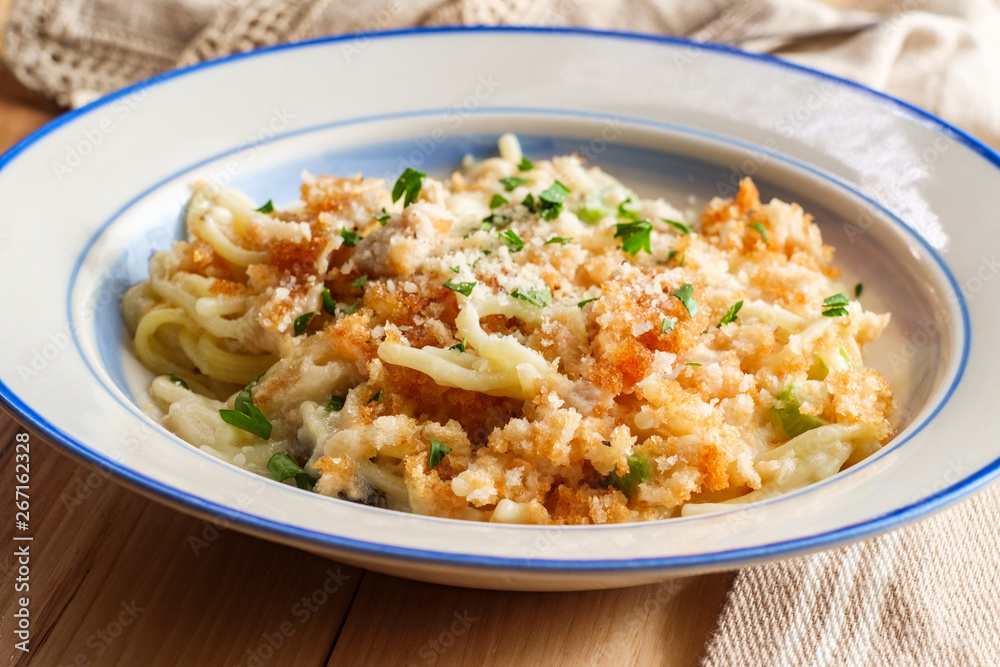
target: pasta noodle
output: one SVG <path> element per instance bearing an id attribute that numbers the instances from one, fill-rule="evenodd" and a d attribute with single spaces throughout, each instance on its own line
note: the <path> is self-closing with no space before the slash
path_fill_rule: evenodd
<path id="1" fill-rule="evenodd" d="M 139 359 L 157 375 L 149 390 L 163 425 L 195 446 L 256 473 L 276 476 L 326 495 L 386 508 L 468 520 L 529 523 L 606 523 L 691 516 L 770 498 L 827 478 L 878 450 L 891 436 L 892 393 L 880 373 L 865 367 L 861 349 L 888 325 L 889 315 L 869 312 L 840 284 L 818 228 L 799 206 L 775 200 L 764 203 L 748 178 L 732 200 L 713 199 L 697 220 L 660 199 L 642 199 L 610 175 L 572 155 L 531 162 L 512 134 L 499 140 L 501 157 L 470 162 L 444 182 L 407 169 L 391 192 L 381 179 L 305 175 L 299 204 L 288 209 L 259 208 L 242 193 L 197 182 L 185 213 L 188 237 L 150 259 L 150 279 L 129 289 L 121 305 Z"/>

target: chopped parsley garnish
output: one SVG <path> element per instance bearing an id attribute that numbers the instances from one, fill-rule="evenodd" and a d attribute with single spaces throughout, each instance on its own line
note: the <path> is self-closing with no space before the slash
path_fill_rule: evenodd
<path id="1" fill-rule="evenodd" d="M 507 199 L 498 193 L 494 193 L 489 203 L 489 208 L 494 209 L 501 206 L 510 203 Z"/>
<path id="2" fill-rule="evenodd" d="M 272 426 L 270 422 L 260 409 L 253 404 L 252 391 L 258 380 L 259 376 L 238 393 L 234 403 L 235 410 L 223 409 L 219 410 L 220 415 L 224 422 L 266 440 L 270 437 Z"/>
<path id="3" fill-rule="evenodd" d="M 843 293 L 839 293 L 826 298 L 823 302 L 822 307 L 823 308 L 822 315 L 828 317 L 846 316 L 849 314 L 846 307 L 849 303 L 848 299 Z"/>
<path id="4" fill-rule="evenodd" d="M 457 350 L 464 353 L 467 348 L 467 339 L 464 335 L 461 343 L 451 346 L 449 349 Z"/>
<path id="5" fill-rule="evenodd" d="M 591 191 L 584 196 L 581 206 L 577 209 L 576 213 L 580 220 L 589 224 L 595 224 L 612 213 L 604 203 L 602 191 Z"/>
<path id="6" fill-rule="evenodd" d="M 532 182 L 532 179 L 518 176 L 512 176 L 499 179 L 499 181 L 504 187 L 505 191 L 511 192 L 518 187 Z"/>
<path id="7" fill-rule="evenodd" d="M 293 328 L 295 337 L 304 333 L 310 321 L 316 313 L 311 311 L 301 315 L 294 320 Z"/>
<path id="8" fill-rule="evenodd" d="M 694 287 L 689 283 L 685 283 L 680 287 L 671 293 L 671 296 L 677 297 L 685 307 L 691 317 L 694 317 L 698 310 L 698 306 L 694 296 Z"/>
<path id="9" fill-rule="evenodd" d="M 793 394 L 794 385 L 790 385 L 777 396 L 774 405 L 769 409 L 772 420 L 786 435 L 790 439 L 828 423 L 817 416 L 802 414 L 800 410 L 801 403 Z"/>
<path id="10" fill-rule="evenodd" d="M 392 201 L 396 202 L 403 196 L 403 204 L 404 208 L 408 206 L 418 198 L 422 187 L 422 182 L 426 174 L 408 167 L 398 178 L 393 188 L 392 195 Z"/>
<path id="11" fill-rule="evenodd" d="M 460 272 L 460 265 L 457 265 L 450 267 L 450 270 L 456 274 Z"/>
<path id="12" fill-rule="evenodd" d="M 636 201 L 629 195 L 625 200 L 618 205 L 617 210 L 618 217 L 625 218 L 634 221 L 639 221 L 638 213 L 640 212 L 642 207 L 640 203 Z"/>
<path id="13" fill-rule="evenodd" d="M 509 246 L 512 252 L 516 252 L 522 250 L 524 247 L 524 242 L 514 230 L 509 229 L 499 234 L 499 237 Z"/>
<path id="14" fill-rule="evenodd" d="M 728 309 L 717 325 L 717 329 L 725 325 L 735 321 L 738 313 L 742 307 L 744 302 L 743 300 L 739 300 Z"/>
<path id="15" fill-rule="evenodd" d="M 552 185 L 540 193 L 538 207 L 541 217 L 546 220 L 552 220 L 559 216 L 562 210 L 565 200 L 572 193 L 569 189 L 557 180 Z"/>
<path id="16" fill-rule="evenodd" d="M 433 469 L 451 452 L 451 448 L 436 440 L 431 438 L 431 448 L 429 456 L 429 469 Z"/>
<path id="17" fill-rule="evenodd" d="M 362 275 L 357 278 L 351 282 L 351 286 L 355 288 L 360 288 L 366 283 L 368 279 L 368 275 Z"/>
<path id="18" fill-rule="evenodd" d="M 378 390 L 367 402 L 367 404 L 374 403 L 379 403 L 381 398 L 381 390 Z"/>
<path id="19" fill-rule="evenodd" d="M 348 247 L 354 247 L 362 238 L 361 234 L 345 228 L 341 228 L 340 233 L 343 239 L 343 246 Z"/>
<path id="20" fill-rule="evenodd" d="M 343 408 L 346 402 L 346 397 L 342 396 L 332 395 L 328 403 L 325 407 L 325 411 L 329 412 L 333 411 L 338 412 Z"/>
<path id="21" fill-rule="evenodd" d="M 190 389 L 189 385 L 188 385 L 184 379 L 177 376 L 173 374 L 166 374 L 166 376 L 169 381 L 182 387 L 185 389 Z"/>
<path id="22" fill-rule="evenodd" d="M 703 364 L 696 362 L 685 362 L 686 367 L 687 366 L 694 367 L 699 367 L 703 366 Z"/>
<path id="23" fill-rule="evenodd" d="M 678 261 L 678 267 L 683 267 L 685 262 L 686 256 L 686 252 L 680 254 L 680 257 Z"/>
<path id="24" fill-rule="evenodd" d="M 496 228 L 500 228 L 508 226 L 513 222 L 513 218 L 510 214 L 498 212 L 496 211 L 483 218 L 482 222 L 486 223 L 480 228 L 485 230 L 492 226 Z"/>
<path id="25" fill-rule="evenodd" d="M 565 245 L 573 241 L 572 237 L 553 236 L 545 241 L 544 245 L 554 244 Z"/>
<path id="26" fill-rule="evenodd" d="M 473 289 L 476 285 L 476 281 L 468 282 L 455 282 L 450 279 L 442 285 L 446 288 L 462 294 L 467 297 L 472 293 Z"/>
<path id="27" fill-rule="evenodd" d="M 310 490 L 315 483 L 315 479 L 308 473 L 294 462 L 292 458 L 285 452 L 276 452 L 269 460 L 267 464 L 268 469 L 276 480 L 281 482 L 289 478 L 293 478 L 297 487 L 304 490 Z"/>
<path id="28" fill-rule="evenodd" d="M 328 288 L 324 287 L 321 294 L 323 310 L 328 314 L 332 316 L 336 315 L 336 302 L 333 298 Z"/>
<path id="29" fill-rule="evenodd" d="M 592 298 L 586 299 L 579 302 L 577 304 L 579 308 L 583 308 L 586 305 L 599 299 L 599 297 L 594 297 Z"/>
<path id="30" fill-rule="evenodd" d="M 547 286 L 542 290 L 534 290 L 522 291 L 516 288 L 511 294 L 512 297 L 525 301 L 539 308 L 547 307 L 552 305 L 552 297 L 551 292 Z"/>
<path id="31" fill-rule="evenodd" d="M 618 489 L 628 497 L 632 498 L 637 494 L 639 485 L 650 478 L 652 470 L 652 466 L 647 456 L 640 450 L 627 456 L 629 472 L 623 475 L 619 475 L 617 467 L 609 474 L 607 479 L 608 483 Z"/>
<path id="32" fill-rule="evenodd" d="M 858 298 L 861 296 L 864 287 L 862 283 L 861 284 L 860 282 L 855 285 L 854 290 L 855 297 Z"/>
<path id="33" fill-rule="evenodd" d="M 617 223 L 614 238 L 622 238 L 622 250 L 633 255 L 637 255 L 642 249 L 651 254 L 650 235 L 652 228 L 652 223 L 645 220 L 636 220 L 628 222 L 622 223 Z"/>
<path id="34" fill-rule="evenodd" d="M 661 323 L 660 332 L 665 334 L 673 330 L 678 322 L 675 318 L 665 317 Z"/>
<path id="35" fill-rule="evenodd" d="M 529 193 L 522 202 L 522 206 L 524 206 L 529 212 L 534 213 L 537 211 L 535 199 L 531 193 Z"/>
<path id="36" fill-rule="evenodd" d="M 273 212 L 274 208 L 272 200 L 268 200 L 267 202 L 260 207 L 255 210 L 257 211 L 266 214 Z"/>
<path id="37" fill-rule="evenodd" d="M 381 215 L 373 214 L 373 217 L 380 225 L 385 226 L 392 216 L 388 213 L 387 213 L 384 207 L 381 210 Z"/>
<path id="38" fill-rule="evenodd" d="M 523 156 L 518 166 L 519 171 L 525 172 L 534 169 L 534 164 L 527 156 Z"/>
<path id="39" fill-rule="evenodd" d="M 760 223 L 750 223 L 749 227 L 757 231 L 763 238 L 765 244 L 769 243 L 769 240 L 767 232 L 763 225 Z"/>
<path id="40" fill-rule="evenodd" d="M 684 223 L 665 218 L 661 218 L 662 221 L 680 232 L 684 235 L 690 235 L 693 231 L 691 227 Z"/>
<path id="41" fill-rule="evenodd" d="M 357 310 L 360 305 L 360 301 L 359 301 L 349 306 L 345 309 L 345 315 L 351 315 Z"/>

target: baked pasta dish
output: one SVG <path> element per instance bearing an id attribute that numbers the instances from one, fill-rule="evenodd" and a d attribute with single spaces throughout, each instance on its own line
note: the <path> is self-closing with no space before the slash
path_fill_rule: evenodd
<path id="1" fill-rule="evenodd" d="M 764 203 L 748 178 L 733 199 L 714 199 L 700 215 L 686 214 L 661 199 L 643 199 L 618 180 L 574 155 L 533 160 L 523 155 L 516 136 L 502 136 L 497 157 L 465 163 L 444 181 L 409 168 L 391 185 L 376 178 L 303 175 L 300 203 L 286 209 L 256 202 L 234 190 L 197 182 L 186 210 L 187 239 L 151 257 L 149 280 L 129 289 L 121 306 L 138 358 L 155 373 L 148 407 L 165 427 L 194 446 L 251 471 L 331 497 L 402 511 L 466 520 L 542 524 L 583 524 L 653 520 L 696 514 L 769 498 L 824 479 L 874 453 L 891 437 L 892 394 L 883 376 L 863 363 L 862 348 L 886 327 L 890 315 L 868 312 L 860 304 L 862 286 L 841 286 L 819 229 L 798 205 L 777 200 Z"/>

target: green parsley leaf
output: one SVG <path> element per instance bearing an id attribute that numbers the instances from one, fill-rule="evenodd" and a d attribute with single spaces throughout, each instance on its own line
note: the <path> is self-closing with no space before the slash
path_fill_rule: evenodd
<path id="1" fill-rule="evenodd" d="M 301 315 L 294 320 L 293 329 L 294 327 L 294 335 L 298 336 L 304 333 L 310 321 L 315 314 L 316 313 L 311 311 Z"/>
<path id="2" fill-rule="evenodd" d="M 537 211 L 535 199 L 531 193 L 529 193 L 522 202 L 522 206 L 524 206 L 529 212 L 534 213 Z"/>
<path id="3" fill-rule="evenodd" d="M 190 389 L 189 385 L 188 385 L 184 379 L 177 376 L 173 374 L 166 374 L 167 379 L 172 382 L 186 389 Z"/>
<path id="4" fill-rule="evenodd" d="M 760 233 L 766 245 L 769 243 L 769 240 L 767 232 L 763 225 L 760 223 L 752 223 L 748 226 Z"/>
<path id="5" fill-rule="evenodd" d="M 685 307 L 691 317 L 694 317 L 698 310 L 698 306 L 694 296 L 694 287 L 689 283 L 685 283 L 680 287 L 671 293 L 671 296 L 677 297 Z"/>
<path id="6" fill-rule="evenodd" d="M 644 220 L 636 220 L 631 222 L 621 223 L 617 223 L 614 238 L 622 238 L 622 251 L 636 256 L 642 249 L 651 254 L 650 233 L 652 230 L 652 223 Z"/>
<path id="7" fill-rule="evenodd" d="M 557 180 L 552 185 L 540 193 L 538 206 L 541 217 L 546 220 L 551 220 L 556 218 L 561 213 L 565 200 L 572 192 L 564 185 Z"/>
<path id="8" fill-rule="evenodd" d="M 305 490 L 310 490 L 315 483 L 315 479 L 308 473 L 294 462 L 292 458 L 285 452 L 276 452 L 269 460 L 267 464 L 268 469 L 276 480 L 281 482 L 290 477 L 294 478 L 295 483 L 298 488 Z"/>
<path id="9" fill-rule="evenodd" d="M 456 274 L 460 272 L 460 265 L 457 265 L 450 267 L 450 270 Z"/>
<path id="10" fill-rule="evenodd" d="M 591 298 L 583 300 L 577 303 L 578 307 L 582 308 L 586 305 L 599 299 L 599 297 L 593 297 L 595 298 Z"/>
<path id="11" fill-rule="evenodd" d="M 661 333 L 668 333 L 674 329 L 678 322 L 675 318 L 665 317 L 661 324 Z"/>
<path id="12" fill-rule="evenodd" d="M 333 298 L 328 288 L 324 287 L 321 294 L 323 310 L 328 314 L 332 316 L 336 315 L 336 302 Z"/>
<path id="13" fill-rule="evenodd" d="M 353 247 L 363 238 L 359 233 L 343 228 L 339 232 L 343 239 L 343 246 L 348 247 Z"/>
<path id="14" fill-rule="evenodd" d="M 854 290 L 855 297 L 858 298 L 861 296 L 864 287 L 862 283 L 861 284 L 860 282 L 855 285 Z"/>
<path id="15" fill-rule="evenodd" d="M 368 279 L 368 275 L 362 275 L 357 278 L 351 282 L 351 286 L 355 288 L 360 288 L 366 283 Z"/>
<path id="16" fill-rule="evenodd" d="M 409 205 L 417 199 L 421 191 L 423 178 L 427 175 L 424 173 L 407 167 L 405 171 L 399 177 L 394 185 L 392 193 L 392 201 L 395 202 L 404 197 L 403 204 L 404 208 Z"/>
<path id="17" fill-rule="evenodd" d="M 618 217 L 634 221 L 639 221 L 638 213 L 640 212 L 642 207 L 641 203 L 633 199 L 631 195 L 617 206 L 617 213 Z"/>
<path id="18" fill-rule="evenodd" d="M 687 366 L 694 367 L 699 367 L 703 366 L 703 364 L 696 362 L 685 362 L 686 367 Z"/>
<path id="19" fill-rule="evenodd" d="M 525 301 L 540 308 L 552 305 L 552 297 L 551 292 L 547 286 L 542 290 L 528 290 L 526 293 L 516 288 L 511 294 L 512 297 Z"/>
<path id="20" fill-rule="evenodd" d="M 683 267 L 685 262 L 686 256 L 686 252 L 680 254 L 680 257 L 678 261 L 678 267 Z"/>
<path id="21" fill-rule="evenodd" d="M 272 200 L 268 200 L 267 202 L 260 207 L 255 210 L 257 211 L 266 214 L 273 212 L 274 208 Z"/>
<path id="22" fill-rule="evenodd" d="M 518 166 L 519 171 L 529 171 L 534 169 L 534 164 L 527 156 L 523 156 Z"/>
<path id="23" fill-rule="evenodd" d="M 357 310 L 360 305 L 360 301 L 359 301 L 349 306 L 345 309 L 345 315 L 352 315 Z"/>
<path id="24" fill-rule="evenodd" d="M 431 438 L 431 448 L 429 456 L 429 469 L 433 469 L 435 467 L 451 452 L 451 448 L 436 440 Z"/>
<path id="25" fill-rule="evenodd" d="M 385 226 L 390 219 L 391 215 L 387 213 L 384 207 L 381 210 L 381 215 L 372 214 L 374 219 L 381 225 Z"/>
<path id="26" fill-rule="evenodd" d="M 722 326 L 735 321 L 737 319 L 737 315 L 743 305 L 743 300 L 739 300 L 728 309 L 717 325 L 717 328 L 721 328 Z"/>
<path id="27" fill-rule="evenodd" d="M 325 407 L 325 411 L 329 412 L 332 411 L 339 412 L 344 406 L 346 402 L 346 397 L 334 395 L 332 395 L 328 403 Z"/>
<path id="28" fill-rule="evenodd" d="M 367 404 L 374 403 L 379 403 L 381 398 L 381 390 L 379 390 L 376 394 L 371 397 L 367 402 Z"/>
<path id="29" fill-rule="evenodd" d="M 234 404 L 235 410 L 223 409 L 219 410 L 220 416 L 226 423 L 266 440 L 270 437 L 272 426 L 270 422 L 260 409 L 253 404 L 252 389 L 260 378 L 258 376 L 237 395 Z"/>
<path id="30" fill-rule="evenodd" d="M 637 494 L 639 485 L 648 480 L 652 472 L 652 466 L 647 456 L 641 451 L 637 451 L 627 456 L 629 472 L 623 475 L 619 475 L 617 467 L 608 475 L 607 482 L 624 493 L 627 497 L 632 498 Z"/>
<path id="31" fill-rule="evenodd" d="M 595 191 L 588 192 L 584 197 L 580 207 L 576 211 L 578 218 L 582 221 L 589 224 L 595 224 L 613 212 L 604 204 L 604 198 L 603 191 Z"/>
<path id="32" fill-rule="evenodd" d="M 849 299 L 842 293 L 839 293 L 826 298 L 823 302 L 822 307 L 823 308 L 822 315 L 828 317 L 846 316 L 849 314 L 846 307 L 849 303 Z"/>
<path id="33" fill-rule="evenodd" d="M 496 192 L 492 197 L 489 203 L 489 208 L 492 209 L 508 204 L 509 202 L 506 198 Z"/>
<path id="34" fill-rule="evenodd" d="M 451 347 L 448 349 L 453 349 L 464 353 L 467 348 L 467 340 L 466 336 L 463 336 L 462 342 Z"/>
<path id="35" fill-rule="evenodd" d="M 553 236 L 544 242 L 544 245 L 554 244 L 565 245 L 573 241 L 572 237 L 567 237 Z"/>
<path id="36" fill-rule="evenodd" d="M 512 176 L 499 179 L 499 181 L 504 187 L 505 191 L 511 192 L 520 186 L 533 182 L 532 179 L 518 176 Z"/>
<path id="37" fill-rule="evenodd" d="M 684 235 L 688 235 L 693 232 L 692 228 L 684 223 L 664 218 L 660 218 L 663 222 L 676 229 Z"/>
<path id="38" fill-rule="evenodd" d="M 465 296 L 470 296 L 477 283 L 475 281 L 469 282 L 455 282 L 450 279 L 442 285 L 446 288 L 462 294 Z"/>
<path id="39" fill-rule="evenodd" d="M 510 248 L 513 253 L 521 250 L 524 248 L 524 242 L 515 231 L 509 229 L 499 234 L 499 236 Z"/>
<path id="40" fill-rule="evenodd" d="M 821 418 L 811 415 L 805 415 L 800 412 L 801 403 L 793 394 L 794 385 L 790 385 L 777 396 L 774 405 L 769 409 L 772 420 L 786 435 L 790 439 L 828 423 Z"/>

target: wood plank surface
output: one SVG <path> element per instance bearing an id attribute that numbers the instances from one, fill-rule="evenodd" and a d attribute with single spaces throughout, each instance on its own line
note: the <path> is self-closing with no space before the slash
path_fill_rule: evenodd
<path id="1" fill-rule="evenodd" d="M 17 564 L 13 556 L 13 519 L 4 520 L 0 536 L 7 545 L 0 560 L 2 664 L 9 665 L 504 665 L 643 665 L 686 666 L 696 663 L 732 580 L 729 574 L 707 575 L 630 589 L 562 594 L 511 593 L 464 589 L 420 583 L 359 570 L 188 517 L 115 484 L 103 474 L 75 462 L 32 433 L 30 453 L 31 484 L 30 571 L 31 654 L 15 649 Z M 54 115 L 50 106 L 40 103 L 0 67 L 0 151 L 5 149 Z M 14 514 L 14 436 L 24 430 L 0 410 L 0 494 L 11 518 Z M 0 23 L 3 17 L 9 0 L 0 0 Z"/>

